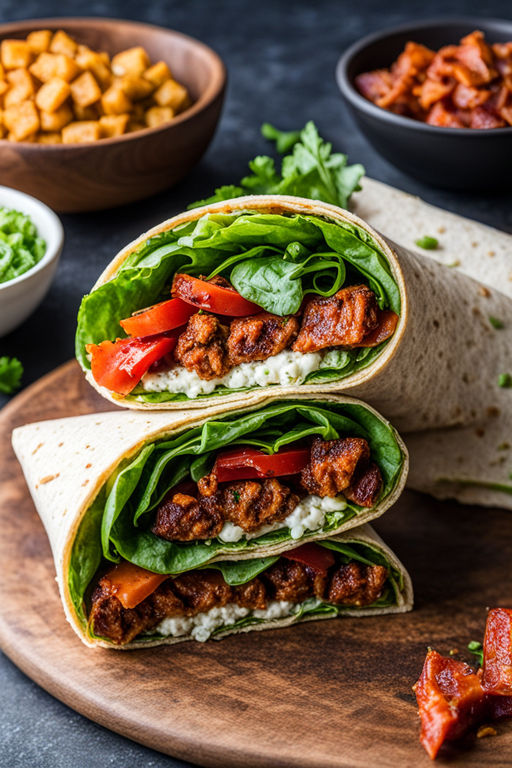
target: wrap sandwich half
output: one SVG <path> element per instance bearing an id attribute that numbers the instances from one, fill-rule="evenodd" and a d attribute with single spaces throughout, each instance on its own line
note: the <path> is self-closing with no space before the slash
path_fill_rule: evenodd
<path id="1" fill-rule="evenodd" d="M 393 245 L 351 213 L 321 202 L 282 196 L 255 196 L 235 199 L 189 211 L 164 222 L 125 248 L 108 266 L 80 307 L 76 340 L 77 357 L 92 385 L 111 401 L 131 408 L 160 409 L 222 405 L 251 396 L 287 395 L 298 385 L 303 393 L 345 391 L 370 402 L 403 431 L 475 423 L 494 407 L 496 380 L 509 363 L 509 346 L 499 337 L 490 341 L 487 314 L 502 316 L 507 300 L 497 293 L 485 298 L 474 280 Z"/>
<path id="2" fill-rule="evenodd" d="M 232 625 L 232 630 L 285 623 L 348 611 L 406 610 L 411 604 L 409 581 L 402 567 L 372 533 L 346 533 L 383 513 L 400 495 L 407 473 L 407 451 L 392 426 L 365 403 L 330 394 L 317 399 L 298 394 L 288 401 L 268 396 L 264 404 L 172 413 L 113 412 L 37 423 L 18 428 L 13 432 L 13 445 L 51 544 L 61 596 L 69 622 L 86 643 L 122 646 L 175 641 L 215 618 L 215 632 Z M 282 553 L 299 549 L 292 572 L 283 566 Z M 335 569 L 352 563 L 350 571 L 341 571 L 333 582 Z M 316 557 L 322 580 L 314 581 Z M 326 567 L 326 548 L 333 552 Z M 346 546 L 356 547 L 352 557 Z M 314 542 L 322 541 L 320 554 Z"/>

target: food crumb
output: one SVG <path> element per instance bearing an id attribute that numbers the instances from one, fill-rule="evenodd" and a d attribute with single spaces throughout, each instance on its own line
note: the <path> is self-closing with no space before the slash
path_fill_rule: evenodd
<path id="1" fill-rule="evenodd" d="M 485 725 L 479 728 L 477 732 L 477 738 L 483 738 L 491 736 L 495 736 L 498 734 L 497 733 L 496 729 L 491 726 Z"/>
<path id="2" fill-rule="evenodd" d="M 491 294 L 490 290 L 485 286 L 484 287 L 483 285 L 479 287 L 479 292 L 482 296 L 487 297 L 489 297 Z"/>
<path id="3" fill-rule="evenodd" d="M 459 649 L 455 648 L 449 651 L 449 655 L 452 656 L 459 654 Z"/>
<path id="4" fill-rule="evenodd" d="M 442 226 L 440 226 L 437 231 L 438 231 L 439 234 L 442 234 L 446 232 L 446 227 Z"/>

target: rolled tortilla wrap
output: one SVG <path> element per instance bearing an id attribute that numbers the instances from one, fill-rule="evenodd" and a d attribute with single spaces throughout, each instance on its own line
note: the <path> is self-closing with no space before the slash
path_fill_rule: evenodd
<path id="1" fill-rule="evenodd" d="M 151 296 L 148 286 L 154 279 L 153 266 L 163 271 L 160 286 L 171 280 L 178 263 L 173 255 L 163 258 L 153 248 L 168 238 L 177 240 L 176 227 L 211 228 L 226 216 L 245 232 L 246 222 L 266 222 L 261 216 L 281 217 L 294 223 L 294 238 L 302 225 L 319 229 L 325 238 L 321 249 L 338 247 L 341 254 L 351 258 L 350 269 L 365 266 L 367 283 L 376 291 L 383 290 L 382 307 L 388 306 L 401 315 L 393 336 L 374 349 L 346 375 L 341 368 L 322 368 L 307 375 L 300 389 L 305 393 L 345 391 L 370 402 L 405 432 L 444 426 L 465 425 L 480 422 L 495 405 L 496 379 L 508 364 L 510 349 L 506 339 L 493 336 L 487 320 L 487 313 L 499 316 L 506 312 L 509 303 L 497 293 L 490 298 L 481 296 L 481 286 L 473 280 L 391 244 L 353 214 L 322 202 L 279 196 L 254 196 L 227 201 L 181 214 L 154 228 L 123 249 L 102 274 L 90 295 L 85 297 L 80 311 L 77 335 L 77 355 L 89 381 L 103 395 L 115 403 L 138 409 L 167 409 L 181 407 L 202 407 L 211 402 L 222 406 L 248 396 L 287 395 L 291 387 L 282 385 L 245 387 L 229 393 L 223 386 L 207 395 L 181 400 L 168 400 L 165 392 L 141 392 L 139 388 L 123 399 L 97 385 L 92 376 L 85 348 L 86 343 L 99 343 L 109 334 L 113 338 L 121 333 L 117 315 L 140 309 L 140 302 L 147 304 L 160 297 Z M 127 284 L 137 295 L 139 304 L 126 302 Z M 272 237 L 272 223 L 277 220 L 271 217 L 267 231 L 266 237 Z M 370 263 L 379 271 L 379 280 L 371 274 Z M 195 235 L 186 234 L 184 244 L 194 241 Z M 362 279 L 360 271 L 355 278 L 351 273 L 349 283 Z M 261 241 L 254 234 L 247 247 Z M 139 295 L 144 286 L 144 299 Z"/>
<path id="2" fill-rule="evenodd" d="M 470 426 L 452 427 L 407 434 L 407 444 L 411 459 L 408 486 L 443 499 L 454 498 L 461 502 L 512 509 L 512 484 L 510 474 L 512 463 L 512 424 L 511 389 L 497 386 L 499 373 L 512 373 L 512 294 L 511 235 L 428 204 L 419 198 L 370 179 L 364 179 L 363 190 L 353 198 L 354 211 L 378 230 L 404 247 L 418 250 L 415 241 L 423 234 L 435 235 L 439 241 L 439 248 L 423 252 L 422 256 L 450 266 L 454 271 L 468 275 L 486 286 L 479 285 L 475 304 L 474 337 L 477 347 L 483 354 L 477 375 L 487 384 L 493 400 L 492 405 L 479 421 Z M 485 350 L 493 350 L 498 346 L 506 348 L 508 360 L 500 370 L 497 366 L 488 371 L 483 361 Z M 447 379 L 447 391 L 451 382 Z"/>
<path id="3" fill-rule="evenodd" d="M 407 451 L 394 429 L 372 409 L 345 396 L 328 395 L 316 400 L 298 393 L 287 401 L 268 396 L 265 402 L 243 407 L 233 403 L 231 409 L 213 408 L 201 413 L 196 411 L 165 413 L 113 412 L 35 423 L 13 431 L 13 444 L 37 509 L 49 537 L 56 566 L 58 584 L 68 620 L 83 639 L 86 631 L 87 613 L 84 600 L 100 565 L 122 559 L 159 574 L 177 574 L 220 561 L 237 561 L 277 555 L 303 543 L 337 535 L 381 515 L 400 496 L 407 472 Z M 302 533 L 293 538 L 291 528 L 278 524 L 262 535 L 225 542 L 218 537 L 206 541 L 172 542 L 151 533 L 156 509 L 171 488 L 187 479 L 196 467 L 195 479 L 208 471 L 216 457 L 212 449 L 251 441 L 271 451 L 281 445 L 316 438 L 335 440 L 347 434 L 369 441 L 370 457 L 380 469 L 383 479 L 378 498 L 370 509 L 344 500 L 342 494 L 319 522 L 303 525 Z"/>

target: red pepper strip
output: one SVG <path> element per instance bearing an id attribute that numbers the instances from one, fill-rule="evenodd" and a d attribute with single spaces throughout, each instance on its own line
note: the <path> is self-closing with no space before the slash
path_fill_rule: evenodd
<path id="1" fill-rule="evenodd" d="M 399 316 L 390 310 L 383 310 L 379 312 L 379 325 L 365 337 L 362 342 L 357 345 L 359 347 L 374 347 L 381 343 L 393 335 L 396 329 L 399 320 Z"/>
<path id="2" fill-rule="evenodd" d="M 299 562 L 308 566 L 319 573 L 326 574 L 329 568 L 333 566 L 335 562 L 335 558 L 332 551 L 313 543 L 307 543 L 295 549 L 282 553 L 282 557 Z"/>
<path id="3" fill-rule="evenodd" d="M 434 650 L 428 650 L 422 673 L 414 688 L 416 695 L 421 721 L 420 741 L 431 759 L 435 759 L 441 746 L 445 741 L 457 739 L 465 733 L 468 729 L 486 716 L 488 707 L 487 698 L 481 684 L 480 678 L 468 664 L 442 656 Z"/>
<path id="4" fill-rule="evenodd" d="M 122 561 L 106 574 L 105 578 L 110 583 L 112 592 L 120 601 L 124 608 L 131 609 L 135 607 L 156 590 L 159 585 L 164 581 L 169 578 L 168 575 L 157 574 L 135 565 L 127 561 Z"/>
<path id="5" fill-rule="evenodd" d="M 299 473 L 307 465 L 310 455 L 309 449 L 285 449 L 273 455 L 266 454 L 254 448 L 248 447 L 235 449 L 221 453 L 217 457 L 215 464 L 214 471 L 219 482 L 229 482 L 227 481 L 291 475 Z"/>
<path id="6" fill-rule="evenodd" d="M 503 696 L 512 696 L 512 609 L 496 608 L 489 611 L 487 618 L 483 651 L 483 670 L 482 685 L 487 693 Z"/>
<path id="7" fill-rule="evenodd" d="M 86 350 L 91 356 L 91 369 L 93 377 L 98 384 L 120 395 L 125 395 L 132 391 L 152 364 L 171 352 L 177 342 L 177 336 L 158 336 L 145 339 L 136 338 L 118 339 L 114 342 L 104 341 L 98 345 L 92 344 L 86 345 Z"/>
<path id="8" fill-rule="evenodd" d="M 133 314 L 133 315 L 120 321 L 120 324 L 128 335 L 134 337 L 146 337 L 162 333 L 179 327 L 185 324 L 195 311 L 190 305 L 180 299 L 172 299 L 159 303 Z"/>
<path id="9" fill-rule="evenodd" d="M 245 299 L 234 288 L 222 286 L 184 274 L 179 273 L 175 275 L 172 288 L 172 297 L 177 297 L 199 309 L 208 310 L 216 314 L 235 317 L 255 315 L 263 310 L 258 305 Z"/>

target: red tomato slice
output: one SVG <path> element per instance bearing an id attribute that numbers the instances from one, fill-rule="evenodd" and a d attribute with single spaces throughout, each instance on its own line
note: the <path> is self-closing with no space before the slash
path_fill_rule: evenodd
<path id="1" fill-rule="evenodd" d="M 135 313 L 131 316 L 120 321 L 120 324 L 128 335 L 134 337 L 143 337 L 150 336 L 174 329 L 185 324 L 195 311 L 190 305 L 180 299 L 172 299 L 154 305 L 148 308 Z"/>
<path id="2" fill-rule="evenodd" d="M 131 392 L 153 363 L 159 360 L 171 351 L 177 343 L 177 336 L 158 336 L 152 338 L 142 339 L 138 338 L 118 339 L 114 342 L 106 341 L 102 342 L 98 345 L 92 344 L 86 345 L 87 352 L 91 354 L 91 368 L 93 377 L 98 384 L 121 395 L 125 395 Z"/>
<path id="3" fill-rule="evenodd" d="M 127 561 L 122 561 L 106 574 L 105 578 L 110 582 L 112 588 L 112 592 L 120 601 L 124 608 L 130 609 L 135 607 L 156 590 L 159 585 L 168 578 L 168 575 L 157 574 L 135 565 Z"/>
<path id="4" fill-rule="evenodd" d="M 235 317 L 252 315 L 261 312 L 261 307 L 243 298 L 235 289 L 222 286 L 184 274 L 175 275 L 172 288 L 172 295 L 197 308 L 208 310 L 216 314 Z"/>
<path id="5" fill-rule="evenodd" d="M 286 449 L 272 455 L 268 455 L 254 448 L 248 447 L 235 449 L 221 453 L 217 457 L 214 470 L 219 482 L 267 477 L 271 477 L 297 474 L 307 465 L 310 455 L 309 449 Z"/>
<path id="6" fill-rule="evenodd" d="M 390 310 L 382 310 L 379 314 L 379 325 L 365 337 L 361 343 L 356 346 L 360 347 L 372 347 L 376 346 L 393 335 L 399 320 L 399 316 Z"/>
<path id="7" fill-rule="evenodd" d="M 309 567 L 318 572 L 325 574 L 329 568 L 333 566 L 335 562 L 335 558 L 332 551 L 314 543 L 307 543 L 295 549 L 282 553 L 282 557 L 299 562 Z"/>

